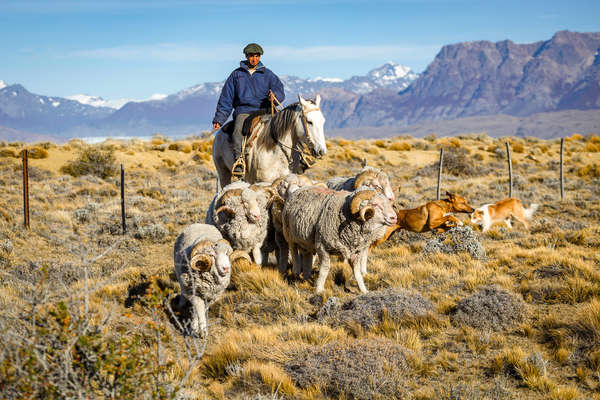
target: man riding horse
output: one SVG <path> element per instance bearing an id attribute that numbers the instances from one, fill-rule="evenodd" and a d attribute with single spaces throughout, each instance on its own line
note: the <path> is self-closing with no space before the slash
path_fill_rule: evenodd
<path id="1" fill-rule="evenodd" d="M 260 60 L 263 50 L 260 45 L 251 42 L 243 50 L 247 60 L 240 61 L 240 67 L 232 72 L 225 83 L 220 96 L 213 121 L 213 127 L 216 131 L 226 122 L 233 108 L 234 129 L 232 134 L 234 163 L 232 169 L 232 177 L 243 177 L 245 173 L 245 164 L 243 160 L 242 147 L 244 122 L 251 113 L 263 109 L 267 109 L 274 98 L 282 102 L 285 97 L 283 85 L 278 77 L 270 70 L 264 66 Z"/>

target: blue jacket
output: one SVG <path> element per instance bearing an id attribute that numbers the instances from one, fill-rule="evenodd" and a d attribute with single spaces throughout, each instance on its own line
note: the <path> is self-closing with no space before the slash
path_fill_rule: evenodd
<path id="1" fill-rule="evenodd" d="M 234 120 L 238 114 L 254 112 L 261 108 L 270 108 L 270 103 L 268 96 L 270 90 L 272 90 L 278 100 L 283 103 L 285 97 L 283 85 L 277 76 L 260 62 L 257 66 L 255 71 L 251 76 L 246 61 L 241 61 L 240 66 L 231 73 L 225 83 L 218 101 L 215 115 L 212 121 L 223 125 L 231 113 L 234 108 Z"/>

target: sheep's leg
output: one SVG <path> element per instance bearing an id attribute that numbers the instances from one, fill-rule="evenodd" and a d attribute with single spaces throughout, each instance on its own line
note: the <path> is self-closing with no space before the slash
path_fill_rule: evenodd
<path id="1" fill-rule="evenodd" d="M 365 252 L 368 257 L 368 250 L 362 250 L 361 252 L 350 257 L 349 261 L 352 267 L 354 272 L 354 276 L 358 284 L 359 288 L 362 293 L 367 293 L 368 291 L 364 283 L 362 272 L 362 264 L 363 256 L 366 260 L 366 256 L 363 255 Z"/>
<path id="2" fill-rule="evenodd" d="M 302 254 L 301 252 L 301 258 L 303 273 L 303 279 L 306 280 L 310 279 L 312 275 L 313 257 L 314 256 L 310 253 L 303 252 Z"/>
<path id="3" fill-rule="evenodd" d="M 192 334 L 199 334 L 201 337 L 205 337 L 207 333 L 207 311 L 204 300 L 197 296 L 193 296 L 190 298 L 193 308 L 192 314 L 191 329 Z"/>
<path id="4" fill-rule="evenodd" d="M 275 238 L 279 253 L 278 256 L 278 267 L 281 274 L 285 276 L 289 267 L 289 247 L 287 242 L 282 235 L 276 233 Z"/>
<path id="5" fill-rule="evenodd" d="M 186 304 L 188 300 L 187 300 L 185 295 L 182 293 L 180 293 L 179 301 L 177 306 L 179 310 L 182 310 L 183 308 Z"/>
<path id="6" fill-rule="evenodd" d="M 319 273 L 316 284 L 316 293 L 321 293 L 324 289 L 324 285 L 330 269 L 330 259 L 329 254 L 322 248 L 320 247 L 316 250 L 319 258 Z"/>
<path id="7" fill-rule="evenodd" d="M 296 277 L 300 275 L 302 266 L 301 263 L 301 258 L 298 249 L 295 245 L 291 244 L 290 244 L 289 248 L 292 259 L 293 269 L 292 271 L 294 276 Z"/>
<path id="8" fill-rule="evenodd" d="M 363 276 L 367 274 L 368 273 L 367 268 L 367 263 L 368 251 L 364 251 L 361 253 L 361 257 L 362 256 L 360 261 L 361 263 L 361 272 L 363 275 Z"/>
<path id="9" fill-rule="evenodd" d="M 260 245 L 258 245 L 251 249 L 253 258 L 255 263 L 259 265 L 262 265 L 262 254 L 261 250 Z"/>

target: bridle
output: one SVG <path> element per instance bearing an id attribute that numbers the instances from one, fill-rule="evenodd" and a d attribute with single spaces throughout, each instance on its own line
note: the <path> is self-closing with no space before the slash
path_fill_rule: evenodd
<path id="1" fill-rule="evenodd" d="M 283 147 L 289 149 L 292 153 L 294 152 L 298 153 L 301 158 L 302 168 L 304 170 L 313 166 L 316 162 L 316 157 L 313 156 L 310 147 L 306 142 L 307 140 L 314 149 L 315 145 L 308 128 L 308 123 L 306 115 L 310 112 L 316 111 L 320 111 L 320 107 L 309 108 L 306 112 L 303 106 L 300 103 L 299 106 L 301 111 L 300 116 L 305 133 L 306 141 L 297 141 L 297 146 L 298 148 L 289 146 L 279 140 L 275 135 L 273 129 L 271 129 L 271 137 L 281 148 Z M 275 100 L 279 106 L 283 107 L 274 95 L 271 101 L 271 115 L 274 116 L 274 110 L 279 111 L 274 105 Z M 291 167 L 293 160 L 291 160 L 287 153 L 282 149 L 287 159 L 288 163 Z"/>

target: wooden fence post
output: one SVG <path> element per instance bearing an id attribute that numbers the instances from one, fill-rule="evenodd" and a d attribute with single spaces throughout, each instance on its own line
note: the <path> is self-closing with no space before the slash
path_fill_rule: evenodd
<path id="1" fill-rule="evenodd" d="M 126 233 L 126 227 L 125 210 L 124 189 L 124 168 L 122 163 L 121 166 L 121 204 L 122 224 L 122 232 L 124 236 Z"/>
<path id="2" fill-rule="evenodd" d="M 560 187 L 561 201 L 564 201 L 564 162 L 563 164 L 564 156 L 564 138 L 561 138 L 560 149 Z"/>
<path id="3" fill-rule="evenodd" d="M 24 148 L 22 157 L 23 163 L 23 193 L 24 215 L 24 227 L 29 230 L 30 229 L 29 206 L 29 196 L 28 173 L 28 150 Z"/>
<path id="4" fill-rule="evenodd" d="M 511 157 L 510 146 L 509 142 L 506 142 L 507 159 L 508 163 L 509 175 L 509 198 L 512 198 L 513 181 L 512 166 Z"/>
<path id="5" fill-rule="evenodd" d="M 436 200 L 440 200 L 441 183 L 442 171 L 443 160 L 444 148 L 442 147 L 440 151 L 439 163 L 438 168 L 438 176 L 437 189 Z"/>

